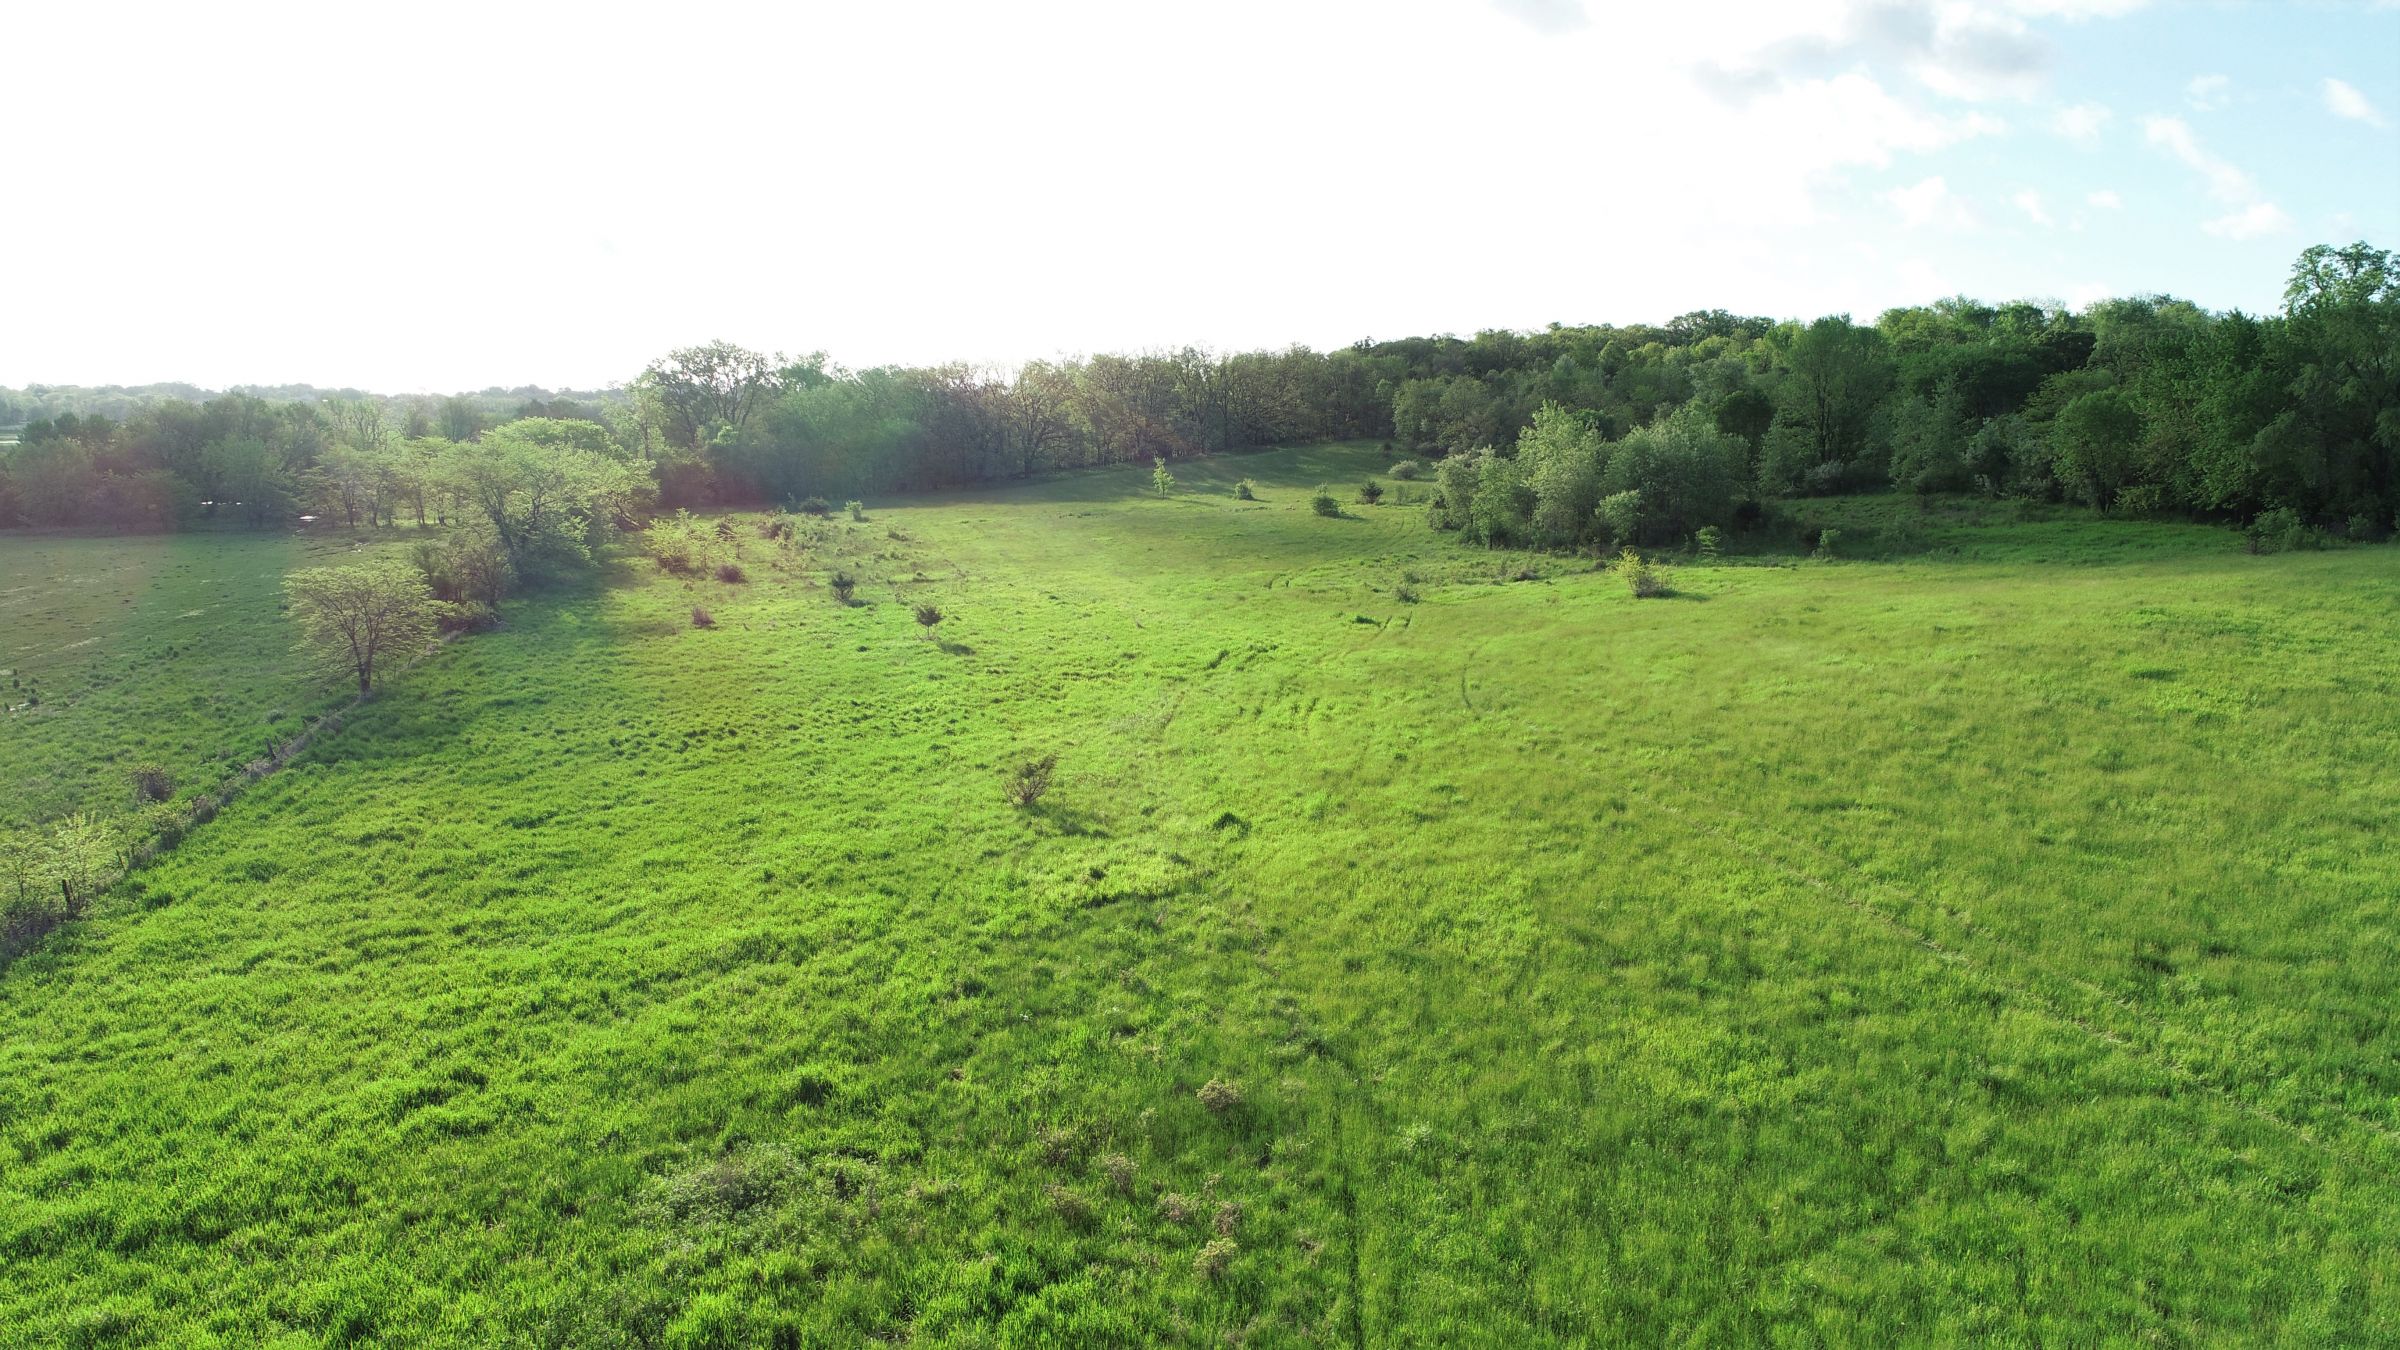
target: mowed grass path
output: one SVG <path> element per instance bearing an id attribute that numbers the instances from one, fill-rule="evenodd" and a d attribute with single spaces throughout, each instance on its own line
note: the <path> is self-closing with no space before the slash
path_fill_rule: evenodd
<path id="1" fill-rule="evenodd" d="M 395 548 L 389 538 L 368 542 L 332 531 L 315 535 L 215 532 L 175 535 L 0 534 L 0 709 L 0 825 L 1 829 L 48 820 L 75 809 L 110 815 L 132 803 L 131 770 L 146 761 L 166 766 L 184 796 L 203 792 L 344 696 L 339 685 L 294 656 L 292 627 L 281 611 L 283 576 L 294 568 L 344 562 L 360 551 Z"/>
<path id="2" fill-rule="evenodd" d="M 0 975 L 0 1337 L 238 1344 L 1077 1344 L 2380 1343 L 2400 1340 L 2400 872 L 2398 555 L 2387 549 L 2248 558 L 2223 531 L 2073 520 L 1941 529 L 1941 561 L 1682 569 L 1677 599 L 1639 602 L 1581 564 L 1461 551 L 1399 505 L 1313 518 L 1306 488 L 1375 467 L 1362 451 L 1316 450 L 1176 466 L 1183 491 L 1162 502 L 1134 470 L 898 505 L 826 526 L 789 570 L 745 521 L 746 587 L 627 571 L 608 589 L 518 606 L 509 629 L 444 652 L 149 871 L 108 912 Z M 1000 799 L 1009 765 L 1057 752 L 1058 786 L 1029 814 Z M 863 577 L 860 608 L 836 607 L 822 583 L 837 565 Z M 927 637 L 898 600 L 937 602 L 950 617 Z M 1210 1080 L 1239 1085 L 1238 1106 L 1203 1105 Z"/>

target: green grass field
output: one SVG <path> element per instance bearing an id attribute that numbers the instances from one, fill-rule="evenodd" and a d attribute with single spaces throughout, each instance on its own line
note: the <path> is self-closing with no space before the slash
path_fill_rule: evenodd
<path id="1" fill-rule="evenodd" d="M 0 770 L 10 790 L 0 794 L 0 829 L 75 811 L 113 812 L 131 802 L 130 770 L 146 760 L 167 767 L 185 796 L 204 790 L 343 697 L 341 684 L 295 662 L 291 631 L 281 615 L 281 579 L 291 568 L 343 561 L 361 550 L 391 547 L 336 534 L 316 536 L 205 533 L 178 535 L 0 537 L 0 744 Z"/>
<path id="2" fill-rule="evenodd" d="M 1146 468 L 887 505 L 823 525 L 787 564 L 744 518 L 746 585 L 683 581 L 630 562 L 590 590 L 542 597 L 413 671 L 0 979 L 0 1344 L 1067 1345 L 2390 1344 L 2400 1328 L 2400 552 L 2385 547 L 2253 558 L 2224 530 L 1881 499 L 1809 507 L 1891 560 L 1679 566 L 1675 598 L 1639 601 L 1586 562 L 1465 550 L 1396 503 L 1313 517 L 1307 490 L 1379 469 L 1371 450 L 1337 447 L 1176 465 L 1178 494 L 1149 497 Z M 216 540 L 0 543 L 12 647 L 102 732 L 9 730 L 4 769 L 45 807 L 106 780 L 111 755 L 207 760 L 332 687 L 291 673 L 271 623 L 182 645 L 201 587 L 268 607 L 294 544 Z M 1002 799 L 1010 766 L 1055 752 L 1057 786 L 1030 812 Z M 837 566 L 863 578 L 853 608 L 825 588 Z"/>

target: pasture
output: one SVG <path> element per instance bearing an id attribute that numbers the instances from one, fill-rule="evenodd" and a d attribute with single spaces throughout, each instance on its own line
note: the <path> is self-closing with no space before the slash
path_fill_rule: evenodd
<path id="1" fill-rule="evenodd" d="M 784 549 L 735 516 L 745 583 L 675 577 L 629 558 L 602 585 L 514 602 L 506 628 L 444 650 L 0 977 L 0 1343 L 709 1345 L 2370 1343 L 2400 1341 L 2400 714 L 2400 556 L 2387 547 L 2248 557 L 2230 531 L 1887 497 L 1801 504 L 1879 558 L 1808 562 L 1769 552 L 1674 568 L 1675 596 L 1641 601 L 1589 561 L 1464 549 L 1396 499 L 1312 515 L 1316 483 L 1347 499 L 1383 459 L 1359 446 L 1179 462 L 1165 499 L 1132 467 L 890 504 L 809 525 Z M 8 820 L 114 790 L 120 761 L 150 756 L 197 774 L 338 694 L 294 665 L 273 596 L 301 541 L 0 539 L 9 663 L 41 677 L 44 716 L 7 722 Z M 1011 768 L 1056 754 L 1056 784 L 1030 809 L 1002 797 Z"/>

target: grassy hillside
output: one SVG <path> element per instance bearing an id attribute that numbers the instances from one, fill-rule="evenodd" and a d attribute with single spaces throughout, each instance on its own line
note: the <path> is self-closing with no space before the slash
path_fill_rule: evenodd
<path id="1" fill-rule="evenodd" d="M 1171 499 L 1130 470 L 884 507 L 823 526 L 787 561 L 746 521 L 744 586 L 625 568 L 606 588 L 519 605 L 508 629 L 444 652 L 0 982 L 0 1341 L 458 1344 L 1666 1344 L 2253 1340 L 2325 1345 L 2400 1340 L 2400 799 L 2400 558 L 2387 548 L 2250 558 L 2223 531 L 1855 503 L 1817 507 L 1922 550 L 1900 561 L 1682 567 L 1674 599 L 1640 601 L 1584 563 L 1462 551 L 1394 503 L 1316 518 L 1306 489 L 1378 467 L 1366 451 L 1336 448 L 1181 465 Z M 1054 752 L 1057 786 L 1030 812 L 1002 800 L 1009 767 Z M 861 577 L 856 608 L 830 598 L 834 569 Z"/>
<path id="2" fill-rule="evenodd" d="M 232 533 L 122 536 L 0 535 L 0 766 L 0 828 L 51 818 L 71 810 L 114 811 L 130 801 L 130 770 L 143 761 L 165 765 L 186 793 L 200 791 L 276 741 L 288 739 L 341 693 L 340 685 L 296 664 L 291 630 L 281 614 L 283 576 L 292 568 L 345 560 L 362 546 L 347 536 Z"/>

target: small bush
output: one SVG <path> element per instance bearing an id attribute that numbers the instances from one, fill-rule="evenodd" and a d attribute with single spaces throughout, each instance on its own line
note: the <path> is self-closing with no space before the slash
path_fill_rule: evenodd
<path id="1" fill-rule="evenodd" d="M 1252 480 L 1245 478 L 1238 482 L 1235 489 L 1236 498 L 1243 501 L 1257 501 L 1255 486 Z"/>
<path id="2" fill-rule="evenodd" d="M 2264 554 L 2315 547 L 2320 541 L 2296 510 L 2288 507 L 2279 507 L 2260 513 L 2245 531 L 2250 552 Z"/>
<path id="3" fill-rule="evenodd" d="M 716 567 L 715 574 L 717 581 L 729 584 L 744 584 L 748 579 L 745 569 L 738 563 L 728 562 Z"/>
<path id="4" fill-rule="evenodd" d="M 853 603 L 857 580 L 845 572 L 837 571 L 830 580 L 829 585 L 837 601 L 845 605 Z"/>
<path id="5" fill-rule="evenodd" d="M 737 535 L 736 526 L 730 517 L 721 517 L 715 522 L 714 532 L 718 540 L 726 542 L 733 542 Z"/>
<path id="6" fill-rule="evenodd" d="M 1203 1106 L 1213 1114 L 1221 1116 L 1240 1106 L 1243 1100 L 1243 1093 L 1238 1083 L 1212 1078 L 1197 1091 L 1196 1096 Z"/>
<path id="7" fill-rule="evenodd" d="M 863 503 L 857 500 L 851 500 L 845 503 L 845 509 L 851 521 L 860 522 L 866 521 L 867 517 L 863 507 Z"/>
<path id="8" fill-rule="evenodd" d="M 494 631 L 500 626 L 498 612 L 490 605 L 471 601 L 443 605 L 435 618 L 439 630 L 445 633 L 476 634 Z"/>
<path id="9" fill-rule="evenodd" d="M 1696 556 L 1703 562 L 1714 562 L 1720 557 L 1722 545 L 1722 536 L 1720 530 L 1713 526 L 1704 526 L 1695 533 L 1694 543 Z"/>
<path id="10" fill-rule="evenodd" d="M 2374 518 L 2366 513 L 2357 513 L 2349 516 L 2345 524 L 2345 537 L 2353 541 L 2363 542 L 2375 539 L 2380 533 Z"/>
<path id="11" fill-rule="evenodd" d="M 1414 481 L 1422 477 L 1422 466 L 1415 460 L 1403 460 L 1391 465 L 1387 475 L 1399 481 Z"/>
<path id="12" fill-rule="evenodd" d="M 831 515 L 831 506 L 823 497 L 812 496 L 803 500 L 797 508 L 800 514 L 821 518 Z"/>
<path id="13" fill-rule="evenodd" d="M 1330 518 L 1337 517 L 1341 514 L 1340 504 L 1327 487 L 1320 485 L 1311 498 L 1311 509 L 1317 516 Z"/>
<path id="14" fill-rule="evenodd" d="M 1020 808 L 1028 808 L 1039 802 L 1050 788 L 1057 761 L 1055 753 L 1025 763 L 1013 770 L 1004 784 L 1004 794 L 1011 805 Z"/>
<path id="15" fill-rule="evenodd" d="M 1817 532 L 1817 536 L 1813 546 L 1813 556 L 1821 560 L 1830 560 L 1839 556 L 1841 532 L 1838 528 L 1827 527 Z"/>
<path id="16" fill-rule="evenodd" d="M 705 629 L 715 627 L 715 621 L 710 611 L 702 606 L 695 605 L 691 611 L 690 620 L 693 627 Z"/>
<path id="17" fill-rule="evenodd" d="M 2111 504 L 2109 514 L 2136 519 L 2153 517 L 2163 512 L 2166 502 L 2164 489 L 2156 484 L 2138 484 L 2120 490 Z"/>
<path id="18" fill-rule="evenodd" d="M 1111 1188 L 1121 1194 L 1131 1194 L 1136 1174 L 1136 1166 L 1130 1158 L 1120 1153 L 1112 1153 L 1102 1158 L 1100 1166 Z"/>
<path id="19" fill-rule="evenodd" d="M 937 606 L 930 603 L 921 603 L 914 606 L 913 615 L 916 623 L 930 634 L 943 620 L 945 616 Z"/>
<path id="20" fill-rule="evenodd" d="M 1631 594 L 1637 598 L 1652 598 L 1665 596 L 1671 593 L 1666 572 L 1629 546 L 1623 550 L 1618 559 L 1618 569 L 1625 579 Z"/>
<path id="21" fill-rule="evenodd" d="M 1174 485 L 1175 480 L 1168 468 L 1166 458 L 1154 456 L 1154 471 L 1152 477 L 1154 487 L 1158 495 L 1163 498 L 1169 495 Z"/>
<path id="22" fill-rule="evenodd" d="M 1419 593 L 1411 586 L 1404 584 L 1394 588 L 1394 598 L 1400 603 L 1413 605 L 1419 602 L 1420 598 Z"/>
<path id="23" fill-rule="evenodd" d="M 780 541 L 791 537 L 795 527 L 788 513 L 779 510 L 768 518 L 761 527 L 761 535 L 766 539 Z"/>
<path id="24" fill-rule="evenodd" d="M 175 782 L 170 772 L 162 765 L 152 762 L 143 762 L 131 771 L 131 779 L 137 802 L 158 803 L 168 801 L 174 795 Z"/>
<path id="25" fill-rule="evenodd" d="M 1385 490 L 1381 485 L 1373 480 L 1368 480 L 1358 490 L 1358 501 L 1364 504 L 1374 505 L 1382 499 Z"/>

